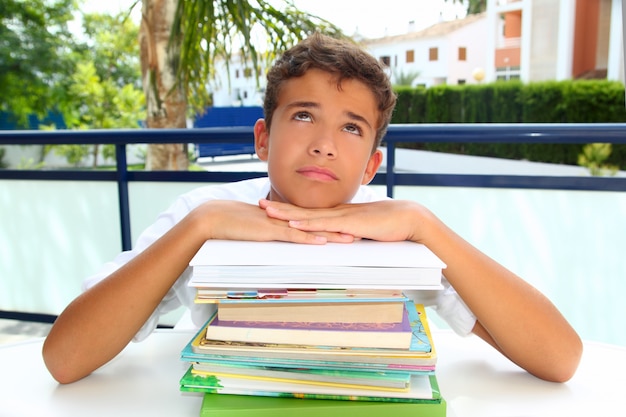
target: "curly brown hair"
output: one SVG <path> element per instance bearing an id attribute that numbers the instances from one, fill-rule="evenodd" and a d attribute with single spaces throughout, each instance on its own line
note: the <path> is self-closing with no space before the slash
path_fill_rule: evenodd
<path id="1" fill-rule="evenodd" d="M 336 39 L 319 33 L 315 33 L 285 52 L 275 63 L 267 74 L 267 84 L 264 101 L 264 114 L 267 128 L 270 129 L 273 113 L 277 106 L 279 95 L 284 82 L 294 77 L 302 76 L 310 69 L 319 69 L 336 76 L 339 89 L 343 80 L 350 79 L 358 80 L 367 86 L 372 92 L 378 104 L 379 115 L 374 146 L 374 150 L 379 146 L 386 132 L 396 101 L 396 96 L 392 89 L 391 83 L 381 64 L 373 56 L 351 41 L 346 39 Z"/>

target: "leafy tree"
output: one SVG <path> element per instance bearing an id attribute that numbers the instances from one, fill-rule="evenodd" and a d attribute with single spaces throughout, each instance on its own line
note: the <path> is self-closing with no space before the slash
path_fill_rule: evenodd
<path id="1" fill-rule="evenodd" d="M 59 89 L 59 104 L 67 127 L 75 129 L 93 129 L 138 128 L 140 121 L 145 118 L 145 106 L 140 75 L 138 41 L 138 26 L 121 14 L 114 16 L 99 14 L 90 14 L 83 17 L 84 32 L 86 36 L 85 47 L 75 54 L 76 67 L 71 76 L 64 80 Z M 93 157 L 93 165 L 97 165 L 97 156 L 100 150 L 98 145 L 62 145 L 54 147 L 55 153 L 65 155 L 69 162 L 77 165 L 90 153 Z M 112 158 L 115 154 L 112 145 L 105 145 L 102 151 L 103 156 Z"/>
<path id="2" fill-rule="evenodd" d="M 612 143 L 592 143 L 584 146 L 582 152 L 578 157 L 578 164 L 589 169 L 591 176 L 615 175 L 618 169 L 616 165 L 606 164 L 605 161 L 610 157 L 612 150 Z"/>
<path id="3" fill-rule="evenodd" d="M 87 49 L 82 52 L 82 57 L 93 61 L 98 75 L 103 79 L 109 79 L 117 85 L 123 87 L 130 84 L 141 90 L 140 62 L 138 38 L 139 34 L 139 26 L 131 19 L 127 13 L 122 12 L 115 15 L 102 14 L 96 13 L 83 15 L 83 30 L 86 37 Z"/>
<path id="4" fill-rule="evenodd" d="M 210 101 L 206 83 L 214 77 L 214 63 L 218 58 L 228 62 L 231 56 L 238 54 L 244 62 L 250 62 L 258 78 L 262 59 L 270 60 L 277 54 L 317 30 L 339 36 L 341 31 L 324 20 L 300 11 L 289 1 L 284 1 L 285 10 L 275 7 L 276 1 L 257 0 L 252 2 L 241 0 L 142 0 L 142 13 L 140 42 L 143 86 L 146 99 L 147 113 L 146 127 L 157 128 L 185 128 L 188 108 L 203 109 Z M 176 144 L 168 145 L 149 145 L 146 168 L 158 170 L 167 169 L 186 169 L 188 163 L 186 147 Z"/>
<path id="5" fill-rule="evenodd" d="M 28 115 L 35 114 L 42 116 L 54 108 L 55 100 L 51 87 L 72 71 L 71 52 L 77 47 L 68 27 L 68 22 L 72 20 L 76 7 L 75 0 L 0 0 L 0 110 L 13 114 L 19 126 L 26 127 Z"/>
<path id="6" fill-rule="evenodd" d="M 456 3 L 466 4 L 467 15 L 473 14 L 477 14 L 486 11 L 487 4 L 487 0 L 451 0 L 453 4 Z"/>

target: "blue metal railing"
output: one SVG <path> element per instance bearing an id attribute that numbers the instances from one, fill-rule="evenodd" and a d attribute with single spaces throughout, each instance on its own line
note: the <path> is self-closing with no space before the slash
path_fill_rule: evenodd
<path id="1" fill-rule="evenodd" d="M 377 174 L 372 183 L 378 185 L 386 185 L 388 195 L 393 196 L 394 186 L 444 186 L 615 191 L 626 191 L 626 177 L 611 177 L 496 175 L 423 174 L 394 172 L 395 150 L 399 142 L 498 143 L 537 143 L 582 144 L 597 142 L 620 144 L 626 144 L 626 124 L 409 124 L 405 125 L 391 125 L 384 140 L 387 150 L 386 171 Z M 253 143 L 253 127 L 225 128 L 137 130 L 37 131 L 0 131 L 0 145 L 67 144 L 114 144 L 116 148 L 117 169 L 113 171 L 73 170 L 0 170 L 0 180 L 59 180 L 82 181 L 116 181 L 118 189 L 121 233 L 123 251 L 131 248 L 128 182 L 135 181 L 175 182 L 229 182 L 266 175 L 260 172 L 129 171 L 126 158 L 126 144 L 162 143 Z"/>

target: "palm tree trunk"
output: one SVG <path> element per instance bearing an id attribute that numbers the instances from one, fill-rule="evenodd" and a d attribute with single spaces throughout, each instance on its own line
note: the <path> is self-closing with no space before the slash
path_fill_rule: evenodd
<path id="1" fill-rule="evenodd" d="M 181 37 L 174 38 L 174 43 L 170 45 L 170 34 L 178 0 L 142 0 L 142 18 L 140 28 L 140 51 L 143 86 L 146 100 L 147 113 L 146 128 L 186 128 L 186 118 L 187 102 L 185 94 L 181 88 L 176 86 L 176 75 Z M 150 144 L 148 148 L 146 159 L 146 170 L 184 170 L 188 169 L 187 144 Z"/>

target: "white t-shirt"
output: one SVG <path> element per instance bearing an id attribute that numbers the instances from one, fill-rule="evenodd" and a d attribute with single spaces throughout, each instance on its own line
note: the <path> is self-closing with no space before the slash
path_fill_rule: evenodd
<path id="1" fill-rule="evenodd" d="M 234 200 L 256 205 L 260 199 L 268 197 L 270 189 L 270 180 L 266 177 L 225 184 L 200 187 L 182 195 L 164 212 L 160 214 L 156 221 L 141 234 L 133 249 L 121 253 L 112 261 L 105 264 L 98 273 L 86 279 L 83 284 L 83 290 L 90 288 L 126 263 L 158 239 L 196 207 L 207 201 L 214 200 Z M 194 304 L 195 289 L 187 285 L 191 271 L 189 267 L 180 276 L 153 313 L 134 338 L 135 341 L 143 340 L 155 329 L 161 316 L 183 305 L 190 309 L 192 322 L 199 328 L 206 322 L 214 310 L 215 304 Z M 414 291 L 407 295 L 417 302 L 432 307 L 459 335 L 466 335 L 470 333 L 475 323 L 475 317 L 444 278 L 444 289 L 440 290 Z M 351 202 L 356 203 L 372 202 L 388 198 L 376 195 L 372 189 L 362 185 Z"/>

